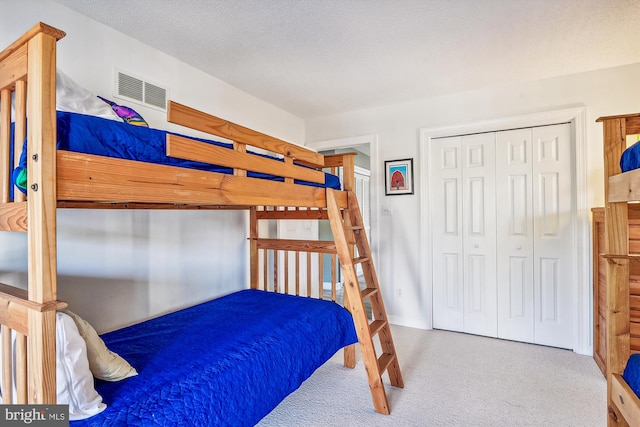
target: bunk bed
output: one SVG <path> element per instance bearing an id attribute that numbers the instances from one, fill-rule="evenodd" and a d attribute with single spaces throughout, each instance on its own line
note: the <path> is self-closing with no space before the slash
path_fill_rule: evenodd
<path id="1" fill-rule="evenodd" d="M 627 136 L 640 134 L 640 114 L 599 117 L 597 121 L 603 124 L 604 144 L 604 177 L 605 197 L 604 220 L 604 252 L 602 256 L 606 261 L 605 280 L 606 286 L 606 342 L 605 346 L 608 407 L 608 426 L 640 425 L 640 354 L 635 354 L 634 344 L 640 336 L 640 325 L 635 308 L 638 297 L 630 283 L 630 266 L 640 261 L 640 255 L 630 253 L 629 236 L 629 221 L 630 203 L 640 201 L 640 163 L 634 160 L 640 147 L 637 143 L 627 149 Z"/>
<path id="2" fill-rule="evenodd" d="M 354 193 L 353 154 L 323 155 L 171 101 L 167 105 L 167 121 L 234 142 L 228 145 L 166 132 L 160 134 L 166 162 L 155 163 L 134 157 L 120 158 L 101 152 L 78 152 L 60 144 L 59 133 L 68 117 L 56 112 L 56 45 L 65 33 L 40 22 L 0 53 L 0 231 L 25 232 L 28 240 L 28 290 L 0 283 L 0 318 L 2 342 L 2 403 L 55 404 L 56 398 L 56 353 L 61 347 L 57 330 L 64 323 L 59 316 L 67 304 L 57 298 L 56 209 L 240 209 L 249 211 L 250 288 L 200 305 L 145 322 L 136 331 L 161 331 L 165 334 L 151 353 L 212 340 L 211 335 L 197 335 L 215 328 L 238 339 L 232 344 L 209 343 L 190 353 L 192 368 L 204 374 L 182 381 L 178 392 L 172 388 L 177 379 L 169 374 L 177 353 L 165 357 L 164 367 L 149 358 L 148 346 L 122 340 L 137 333 L 129 329 L 104 334 L 104 342 L 142 367 L 139 373 L 120 382 L 98 385 L 113 407 L 136 405 L 137 420 L 130 412 L 122 414 L 129 423 L 145 423 L 143 414 L 161 414 L 164 423 L 176 422 L 184 412 L 171 413 L 175 400 L 189 401 L 196 406 L 203 425 L 220 422 L 210 401 L 219 399 L 220 412 L 229 412 L 225 397 L 214 386 L 208 398 L 193 394 L 206 372 L 210 381 L 221 368 L 208 364 L 204 358 L 222 360 L 226 369 L 237 370 L 235 350 L 244 353 L 267 353 L 265 372 L 252 371 L 258 363 L 249 358 L 247 376 L 262 379 L 258 391 L 247 381 L 244 390 L 232 392 L 249 396 L 235 412 L 247 411 L 260 400 L 269 401 L 253 418 L 227 420 L 228 425 L 251 425 L 291 392 L 335 351 L 345 346 L 345 366 L 355 367 L 354 337 L 349 331 L 356 333 L 376 412 L 390 413 L 382 376 L 386 372 L 392 386 L 403 387 L 403 380 L 360 212 Z M 300 283 L 299 258 L 316 256 L 321 266 L 324 253 L 340 261 L 344 284 L 344 308 L 337 307 L 335 284 L 327 301 L 323 299 L 322 279 L 314 301 L 309 270 L 306 283 Z M 259 223 L 269 220 L 329 220 L 333 241 L 279 240 L 260 237 Z M 290 362 L 297 354 L 270 355 L 274 341 L 295 350 L 319 340 L 325 345 L 310 364 Z M 275 392 L 271 386 L 272 364 L 287 361 L 282 370 L 292 383 Z M 150 365 L 152 375 L 167 378 L 157 389 L 135 388 Z M 26 170 L 25 194 L 16 190 L 12 177 L 16 166 Z M 182 317 L 181 330 L 191 331 L 186 344 L 166 327 Z M 343 176 L 342 189 L 327 184 L 326 168 L 334 174 L 341 167 Z M 271 334 L 285 322 L 284 336 L 305 335 L 303 345 Z M 139 402 L 142 395 L 174 396 L 152 403 L 164 411 Z M 133 400 L 115 403 L 123 388 Z M 361 264 L 365 283 L 359 281 L 354 266 Z M 228 319 L 247 315 L 241 327 Z M 347 324 L 338 320 L 341 311 L 350 313 Z M 111 419 L 108 407 L 101 415 L 108 426 Z M 311 323 L 310 318 L 322 318 L 307 330 L 301 324 Z M 371 306 L 371 319 L 364 308 L 365 299 Z M 292 307 L 277 315 L 275 307 Z M 261 304 L 249 303 L 259 297 Z M 264 340 L 261 348 L 250 350 Z M 289 266 L 290 253 L 296 256 Z M 311 315 L 319 311 L 328 315 Z"/>

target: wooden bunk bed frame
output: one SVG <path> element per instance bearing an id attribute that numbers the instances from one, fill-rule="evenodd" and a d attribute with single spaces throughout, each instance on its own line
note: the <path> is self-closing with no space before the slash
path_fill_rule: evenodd
<path id="1" fill-rule="evenodd" d="M 627 146 L 626 141 L 627 135 L 640 134 L 640 114 L 621 115 L 601 117 L 596 120 L 603 123 L 604 144 L 605 228 L 605 252 L 602 256 L 606 261 L 606 366 L 608 409 L 608 426 L 640 426 L 640 399 L 627 384 L 622 375 L 631 353 L 631 335 L 640 336 L 640 324 L 634 322 L 630 307 L 630 264 L 640 262 L 640 254 L 629 254 L 629 202 L 640 201 L 640 169 L 621 173 L 620 159 Z"/>
<path id="2" fill-rule="evenodd" d="M 325 156 L 170 101 L 168 105 L 168 121 L 235 141 L 233 150 L 218 148 L 177 136 L 167 137 L 167 155 L 234 168 L 229 175 L 56 150 L 56 44 L 66 33 L 40 22 L 0 53 L 0 231 L 26 232 L 28 236 L 28 291 L 0 283 L 0 321 L 3 341 L 2 376 L 3 403 L 12 403 L 12 368 L 16 373 L 17 403 L 50 404 L 56 402 L 56 311 L 66 306 L 57 296 L 56 213 L 58 208 L 130 209 L 247 209 L 250 217 L 250 276 L 251 288 L 299 294 L 298 278 L 290 287 L 286 278 L 284 289 L 278 289 L 278 276 L 289 270 L 288 266 L 273 266 L 267 267 L 265 251 L 286 253 L 331 254 L 339 257 L 344 279 L 344 304 L 353 317 L 376 411 L 387 415 L 390 411 L 381 375 L 387 371 L 392 386 L 403 387 L 403 381 L 371 254 L 354 191 L 353 154 Z M 274 219 L 321 219 L 330 220 L 334 241 L 310 241 L 265 239 L 259 237 L 259 221 Z M 14 199 L 10 200 L 10 122 L 15 122 L 15 141 L 23 141 L 28 134 L 28 198 L 16 191 Z M 343 191 L 294 184 L 294 180 L 324 182 L 323 168 L 343 168 Z M 283 163 L 247 154 L 247 146 L 281 154 Z M 247 178 L 247 171 L 261 172 L 284 177 L 284 182 Z M 16 332 L 16 367 L 11 364 L 10 331 Z M 345 348 L 345 365 L 355 367 L 355 347 Z M 362 264 L 366 284 L 358 283 L 355 264 Z M 373 320 L 369 319 L 364 308 L 364 299 L 370 302 Z M 20 150 L 17 143 L 14 151 L 16 165 Z M 16 114 L 11 118 L 12 97 Z M 306 296 L 312 296 L 309 281 Z M 275 277 L 271 284 L 266 282 L 269 276 Z M 267 268 L 275 269 L 268 275 Z"/>

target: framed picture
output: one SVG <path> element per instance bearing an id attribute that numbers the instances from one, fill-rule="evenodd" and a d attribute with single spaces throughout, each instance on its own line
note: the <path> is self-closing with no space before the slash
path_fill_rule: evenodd
<path id="1" fill-rule="evenodd" d="M 412 194 L 414 193 L 413 166 L 413 159 L 404 159 L 400 160 L 385 161 L 385 195 L 395 195 Z"/>

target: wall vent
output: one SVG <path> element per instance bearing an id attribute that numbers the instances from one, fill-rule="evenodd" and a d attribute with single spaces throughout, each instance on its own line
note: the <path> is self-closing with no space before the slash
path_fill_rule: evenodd
<path id="1" fill-rule="evenodd" d="M 163 87 L 134 76 L 129 73 L 116 69 L 114 73 L 114 96 L 120 98 L 139 104 L 148 106 L 155 109 L 166 111 L 166 106 L 168 94 L 168 90 Z"/>

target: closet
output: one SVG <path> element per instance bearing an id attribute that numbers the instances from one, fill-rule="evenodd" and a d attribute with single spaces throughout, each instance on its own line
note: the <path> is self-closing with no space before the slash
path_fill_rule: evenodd
<path id="1" fill-rule="evenodd" d="M 547 126 L 438 138 L 433 139 L 430 149 L 430 177 L 433 284 L 433 323 L 436 328 L 566 348 L 573 347 L 575 276 L 574 264 L 575 190 L 570 124 L 560 124 Z"/>

